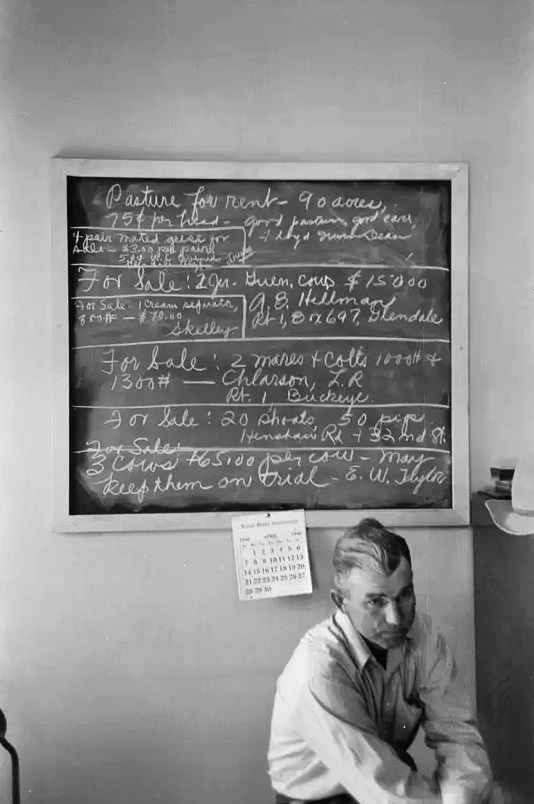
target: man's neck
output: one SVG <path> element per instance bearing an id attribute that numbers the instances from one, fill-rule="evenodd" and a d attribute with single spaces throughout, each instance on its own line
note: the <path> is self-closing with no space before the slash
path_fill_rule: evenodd
<path id="1" fill-rule="evenodd" d="M 371 653 L 381 666 L 385 669 L 387 665 L 387 656 L 388 652 L 387 649 L 382 647 L 371 641 L 365 637 L 360 633 L 360 635 L 364 642 L 367 646 Z"/>

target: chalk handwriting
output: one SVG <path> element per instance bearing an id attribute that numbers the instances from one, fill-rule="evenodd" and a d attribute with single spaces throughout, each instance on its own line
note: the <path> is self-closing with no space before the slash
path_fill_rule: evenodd
<path id="1" fill-rule="evenodd" d="M 429 187 L 400 190 L 391 183 L 256 182 L 230 184 L 225 181 L 103 179 L 72 207 L 68 242 L 70 275 L 71 417 L 78 440 L 73 448 L 74 474 L 103 510 L 188 509 L 216 510 L 229 499 L 244 508 L 271 502 L 283 505 L 358 507 L 369 498 L 379 505 L 447 505 L 451 499 L 450 334 L 448 242 L 439 199 Z"/>

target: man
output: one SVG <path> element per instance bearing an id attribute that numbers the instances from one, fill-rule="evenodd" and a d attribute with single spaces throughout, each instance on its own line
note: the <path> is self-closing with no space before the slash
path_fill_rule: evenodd
<path id="1" fill-rule="evenodd" d="M 339 539 L 334 550 L 335 588 L 331 595 L 337 609 L 332 618 L 311 629 L 301 641 L 279 679 L 274 703 L 268 759 L 270 776 L 277 802 L 319 802 L 370 804 L 480 804 L 502 800 L 496 791 L 492 791 L 492 776 L 488 758 L 465 693 L 457 678 L 455 661 L 446 642 L 427 615 L 417 615 L 410 552 L 406 541 L 373 519 L 365 519 Z M 424 728 L 427 745 L 435 752 L 436 768 L 431 780 L 418 772 L 408 751 L 420 725 Z"/>

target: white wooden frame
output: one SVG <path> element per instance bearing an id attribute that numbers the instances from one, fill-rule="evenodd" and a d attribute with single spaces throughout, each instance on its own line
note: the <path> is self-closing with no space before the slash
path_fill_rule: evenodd
<path id="1" fill-rule="evenodd" d="M 97 177 L 183 179 L 189 178 L 279 180 L 447 180 L 451 182 L 451 376 L 452 399 L 451 420 L 452 470 L 452 509 L 314 510 L 306 512 L 307 527 L 347 527 L 365 516 L 374 516 L 390 527 L 469 525 L 468 318 L 468 166 L 464 163 L 278 163 L 100 160 L 52 159 L 52 258 L 54 337 L 54 469 L 53 473 L 54 529 L 61 532 L 150 531 L 230 528 L 232 512 L 91 515 L 70 515 L 68 510 L 69 490 L 69 381 L 67 268 L 68 264 L 66 176 L 93 176 Z"/>

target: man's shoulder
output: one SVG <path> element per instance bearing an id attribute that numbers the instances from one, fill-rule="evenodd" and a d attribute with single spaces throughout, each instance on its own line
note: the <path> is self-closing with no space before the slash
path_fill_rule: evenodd
<path id="1" fill-rule="evenodd" d="M 410 637 L 417 643 L 427 639 L 428 637 L 433 635 L 436 631 L 436 627 L 432 618 L 430 615 L 424 612 L 417 612 L 410 632 Z"/>
<path id="2" fill-rule="evenodd" d="M 301 639 L 296 651 L 302 653 L 312 661 L 320 664 L 324 662 L 328 663 L 334 661 L 342 650 L 339 636 L 335 627 L 334 618 L 331 616 L 320 622 L 308 630 Z"/>
<path id="3" fill-rule="evenodd" d="M 418 613 L 415 618 L 409 635 L 412 652 L 427 660 L 428 660 L 444 649 L 448 649 L 448 642 L 441 630 L 436 624 L 431 616 L 426 613 Z"/>
<path id="4" fill-rule="evenodd" d="M 347 661 L 347 651 L 336 628 L 333 617 L 329 617 L 309 629 L 300 640 L 282 674 L 297 673 L 303 681 L 317 675 L 332 676 L 337 668 L 344 666 Z"/>

